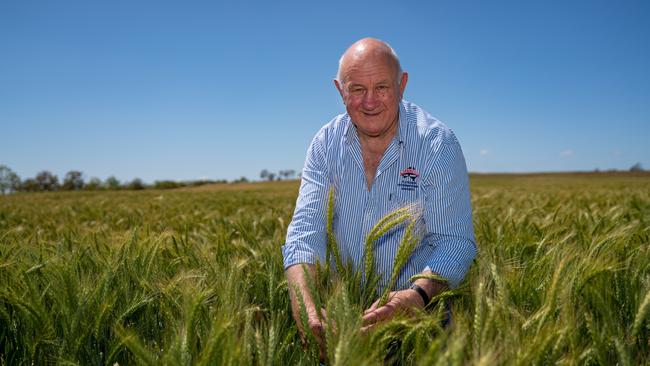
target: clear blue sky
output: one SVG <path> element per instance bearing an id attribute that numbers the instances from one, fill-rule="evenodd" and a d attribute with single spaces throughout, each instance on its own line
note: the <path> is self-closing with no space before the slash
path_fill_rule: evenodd
<path id="1" fill-rule="evenodd" d="M 261 170 L 301 169 L 307 147 L 317 129 L 344 110 L 332 81 L 340 54 L 357 39 L 370 35 L 388 41 L 396 50 L 410 76 L 405 98 L 418 104 L 451 127 L 461 141 L 470 172 L 504 172 L 627 169 L 637 161 L 650 169 L 650 2 L 646 1 L 305 1 L 175 1 L 54 1 L 4 0 L 0 2 L 0 164 L 6 164 L 25 179 L 46 168 L 62 177 L 69 169 L 83 170 L 85 178 L 116 176 L 122 181 L 139 177 L 148 182 L 160 179 L 231 179 L 241 176 L 257 179 Z"/>

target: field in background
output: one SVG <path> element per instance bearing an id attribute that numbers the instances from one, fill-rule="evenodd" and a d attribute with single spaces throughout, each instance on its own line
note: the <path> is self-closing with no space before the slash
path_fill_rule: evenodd
<path id="1" fill-rule="evenodd" d="M 45 193 L 0 196 L 0 364 L 35 363 L 118 364 L 314 364 L 314 354 L 301 349 L 290 314 L 280 251 L 296 199 L 298 181 L 207 186 L 185 190 Z M 396 319 L 366 337 L 357 334 L 359 305 L 340 291 L 325 299 L 332 319 L 339 331 L 328 335 L 330 364 L 381 364 L 388 348 L 395 349 L 392 360 L 409 364 L 644 364 L 650 361 L 650 175 L 613 174 L 503 175 L 471 175 L 472 197 L 479 254 L 462 286 L 453 292 L 455 321 L 451 329 L 441 330 L 436 312 L 411 319 Z"/>

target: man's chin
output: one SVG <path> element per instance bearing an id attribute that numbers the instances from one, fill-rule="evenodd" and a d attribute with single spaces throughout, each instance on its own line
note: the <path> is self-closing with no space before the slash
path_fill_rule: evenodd
<path id="1" fill-rule="evenodd" d="M 379 130 L 369 129 L 371 130 L 365 129 L 360 129 L 357 125 L 357 130 L 362 134 L 368 137 L 379 137 L 386 133 L 386 131 L 384 130 Z"/>

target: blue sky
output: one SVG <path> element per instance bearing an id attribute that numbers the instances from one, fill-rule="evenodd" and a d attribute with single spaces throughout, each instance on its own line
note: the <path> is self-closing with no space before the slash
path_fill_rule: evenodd
<path id="1" fill-rule="evenodd" d="M 384 39 L 395 48 L 410 76 L 405 98 L 418 104 L 453 128 L 461 142 L 470 172 L 511 172 L 626 169 L 638 161 L 650 169 L 650 3 L 646 1 L 358 1 L 347 2 L 155 1 L 1 1 L 0 6 L 0 164 L 7 164 L 24 179 L 46 169 L 62 177 L 68 170 L 83 170 L 85 177 L 155 180 L 232 179 L 241 176 L 257 179 L 261 170 L 301 169 L 308 144 L 319 127 L 344 110 L 332 81 L 340 54 L 354 41 L 367 35 Z"/>

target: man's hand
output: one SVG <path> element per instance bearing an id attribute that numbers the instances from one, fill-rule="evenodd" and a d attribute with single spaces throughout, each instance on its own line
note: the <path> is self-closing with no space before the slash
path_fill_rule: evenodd
<path id="1" fill-rule="evenodd" d="M 327 313 L 325 309 L 321 309 L 321 317 L 319 318 L 315 311 L 308 312 L 308 324 L 309 330 L 314 337 L 319 347 L 319 357 L 321 362 L 325 362 L 327 358 L 326 351 L 326 336 L 325 332 L 327 325 Z M 306 340 L 303 333 L 300 334 L 304 344 L 306 344 Z"/>
<path id="2" fill-rule="evenodd" d="M 384 306 L 379 306 L 379 300 L 375 301 L 368 310 L 365 310 L 362 319 L 362 326 L 361 331 L 366 332 L 371 329 L 376 325 L 381 322 L 389 320 L 399 314 L 409 314 L 413 313 L 415 309 L 423 309 L 425 305 L 421 296 L 415 291 L 415 290 L 407 289 L 406 290 L 394 291 L 389 294 L 388 302 Z"/>
<path id="3" fill-rule="evenodd" d="M 423 309 L 425 306 L 424 301 L 417 291 L 410 289 L 394 291 L 389 294 L 388 302 L 383 306 L 379 307 L 379 300 L 375 301 L 364 313 L 362 320 L 362 326 L 361 331 L 365 332 L 371 329 L 378 323 L 389 320 L 399 314 L 411 314 L 415 313 L 415 309 Z M 427 294 L 430 299 L 442 292 L 448 289 L 446 282 L 437 279 L 419 278 L 414 283 L 421 287 Z M 421 273 L 425 276 L 435 275 L 432 271 L 428 270 Z"/>
<path id="4" fill-rule="evenodd" d="M 327 314 L 325 309 L 320 309 L 321 316 L 319 319 L 318 309 L 309 290 L 308 281 L 317 281 L 316 276 L 316 270 L 314 265 L 304 264 L 300 264 L 289 267 L 285 272 L 288 281 L 291 303 L 292 314 L 296 323 L 302 343 L 306 345 L 307 336 L 305 331 L 310 332 L 314 337 L 319 347 L 321 363 L 326 360 L 326 351 L 325 332 L 327 321 Z M 309 329 L 305 330 L 302 323 L 300 313 L 300 301 L 304 304 L 307 315 L 307 325 Z"/>

